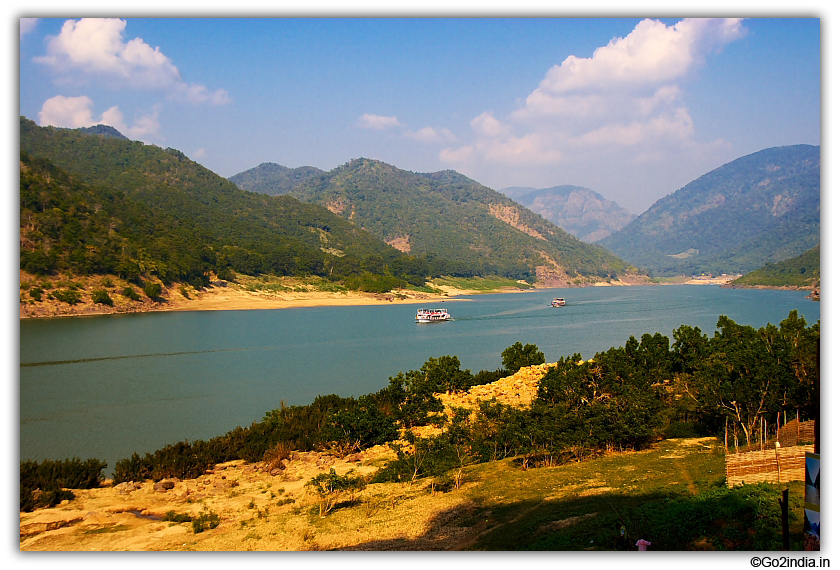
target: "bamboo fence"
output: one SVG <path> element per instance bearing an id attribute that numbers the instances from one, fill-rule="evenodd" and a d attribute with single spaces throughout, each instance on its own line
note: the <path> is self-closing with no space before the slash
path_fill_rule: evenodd
<path id="1" fill-rule="evenodd" d="M 782 447 L 766 450 L 732 454 L 727 455 L 725 461 L 727 486 L 731 488 L 738 484 L 748 484 L 762 482 L 770 482 L 781 483 L 804 480 L 805 470 L 805 453 L 814 451 L 814 445 L 804 445 L 800 446 Z"/>

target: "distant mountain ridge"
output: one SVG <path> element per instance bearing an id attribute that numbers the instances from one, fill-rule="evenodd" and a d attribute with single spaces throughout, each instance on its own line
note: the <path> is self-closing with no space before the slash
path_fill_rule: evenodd
<path id="1" fill-rule="evenodd" d="M 265 162 L 256 167 L 232 176 L 228 179 L 243 190 L 271 195 L 280 195 L 289 193 L 300 184 L 324 172 L 316 167 L 306 166 L 291 168 L 274 163 Z"/>
<path id="2" fill-rule="evenodd" d="M 708 173 L 660 200 L 623 229 L 597 242 L 632 263 L 660 275 L 715 273 L 743 274 L 769 263 L 794 257 L 818 245 L 820 232 L 820 146 L 795 145 L 770 148 L 739 158 Z"/>
<path id="3" fill-rule="evenodd" d="M 639 276 L 636 269 L 599 246 L 583 243 L 555 225 L 505 196 L 459 173 L 450 170 L 433 173 L 413 173 L 376 160 L 359 158 L 302 182 L 288 193 L 306 202 L 320 204 L 374 234 L 401 251 L 429 259 L 437 273 L 454 275 L 491 274 L 538 281 L 549 286 L 579 285 L 616 278 L 620 275 Z M 263 188 L 265 192 L 278 190 Z"/>
<path id="4" fill-rule="evenodd" d="M 569 185 L 559 185 L 554 187 L 539 189 L 528 187 L 510 187 L 499 190 L 504 194 L 547 219 L 583 241 L 593 243 L 623 228 L 637 216 L 612 201 L 608 200 L 598 193 L 585 187 Z"/>

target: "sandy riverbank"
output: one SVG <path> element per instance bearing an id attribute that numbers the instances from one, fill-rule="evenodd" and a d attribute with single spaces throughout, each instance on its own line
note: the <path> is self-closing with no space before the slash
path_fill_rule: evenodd
<path id="1" fill-rule="evenodd" d="M 208 287 L 198 289 L 180 284 L 162 286 L 160 295 L 154 300 L 147 297 L 138 286 L 115 278 L 98 276 L 76 277 L 59 276 L 50 279 L 32 276 L 21 271 L 20 318 L 33 318 L 135 313 L 140 312 L 283 309 L 300 307 L 435 303 L 454 300 L 454 296 L 474 293 L 450 288 L 432 293 L 406 290 L 382 294 L 347 291 L 323 291 L 317 286 L 298 280 L 284 278 L 255 288 L 252 283 L 233 283 L 216 280 Z M 56 293 L 71 291 L 77 292 L 77 301 L 72 304 L 55 299 Z M 94 291 L 106 291 L 112 304 L 94 303 L 93 298 Z M 127 287 L 133 289 L 138 296 L 134 301 L 123 294 Z"/>
<path id="2" fill-rule="evenodd" d="M 113 276 L 59 276 L 48 278 L 32 276 L 21 271 L 20 318 L 34 318 L 135 313 L 140 312 L 234 310 L 261 310 L 327 306 L 348 306 L 394 304 L 419 304 L 461 300 L 462 296 L 497 293 L 526 293 L 547 288 L 539 283 L 535 289 L 525 287 L 505 286 L 494 289 L 471 289 L 442 284 L 434 284 L 431 292 L 403 290 L 380 294 L 351 291 L 325 291 L 329 286 L 329 282 L 291 278 L 273 278 L 265 280 L 243 276 L 241 282 L 213 281 L 210 286 L 198 289 L 176 283 L 168 287 L 161 284 L 161 293 L 155 300 L 149 299 L 138 285 L 120 280 Z M 591 283 L 587 286 L 621 286 L 651 284 L 649 280 L 624 276 L 622 280 Z M 55 298 L 56 293 L 71 291 L 77 292 L 77 301 L 71 304 Z M 111 304 L 94 303 L 93 298 L 94 291 L 107 292 Z M 133 289 L 138 296 L 135 300 L 125 297 L 125 289 Z M 32 293 L 40 289 L 37 300 Z"/>

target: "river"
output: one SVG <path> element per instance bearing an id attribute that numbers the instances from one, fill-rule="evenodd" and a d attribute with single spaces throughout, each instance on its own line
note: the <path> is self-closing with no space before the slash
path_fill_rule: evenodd
<path id="1" fill-rule="evenodd" d="M 397 372 L 418 369 L 430 357 L 458 355 L 463 368 L 493 370 L 501 366 L 501 351 L 518 341 L 536 344 L 550 362 L 578 352 L 586 358 L 614 346 L 623 346 L 628 337 L 657 332 L 668 335 L 682 324 L 697 326 L 711 337 L 720 314 L 751 326 L 777 325 L 795 308 L 810 326 L 819 319 L 820 305 L 798 291 L 722 289 L 717 286 L 595 287 L 462 297 L 442 303 L 456 320 L 447 323 L 415 324 L 413 316 L 419 305 L 390 305 L 237 311 L 171 312 L 28 320 L 20 321 L 20 459 L 96 458 L 108 462 L 106 473 L 112 473 L 117 460 L 183 440 L 206 439 L 261 419 L 264 413 L 285 404 L 307 404 L 320 394 L 356 396 L 380 390 Z M 566 297 L 567 307 L 550 308 L 554 296 Z"/>

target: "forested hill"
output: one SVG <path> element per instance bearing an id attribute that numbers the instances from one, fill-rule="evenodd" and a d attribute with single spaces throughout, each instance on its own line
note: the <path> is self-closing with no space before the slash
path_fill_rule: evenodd
<path id="1" fill-rule="evenodd" d="M 820 146 L 797 145 L 766 149 L 735 160 L 708 173 L 659 201 L 620 231 L 598 242 L 625 259 L 658 275 L 714 273 L 746 273 L 771 262 L 776 262 L 796 256 L 818 245 L 820 229 Z"/>
<path id="2" fill-rule="evenodd" d="M 552 222 L 583 241 L 590 243 L 597 241 L 623 228 L 637 216 L 596 192 L 584 187 L 569 185 L 561 185 L 548 188 L 539 189 L 527 187 L 513 187 L 501 189 L 502 193 Z"/>
<path id="3" fill-rule="evenodd" d="M 638 272 L 633 267 L 601 247 L 583 243 L 560 228 L 501 194 L 454 171 L 420 174 L 409 172 L 376 160 L 360 158 L 301 183 L 289 193 L 304 201 L 323 205 L 403 251 L 431 260 L 434 274 L 479 275 L 493 274 L 522 279 L 539 280 L 549 285 L 583 284 Z"/>
<path id="4" fill-rule="evenodd" d="M 21 175 L 20 180 L 21 268 L 36 273 L 71 271 L 79 274 L 106 273 L 134 279 L 140 274 L 156 276 L 165 281 L 207 281 L 209 271 L 223 274 L 228 270 L 249 274 L 316 275 L 359 282 L 360 277 L 391 281 L 397 276 L 423 284 L 428 268 L 319 205 L 305 204 L 289 196 L 273 197 L 246 192 L 187 158 L 183 153 L 103 134 L 39 126 L 22 116 L 20 123 Z"/>
<path id="5" fill-rule="evenodd" d="M 780 287 L 793 287 L 818 288 L 820 284 L 820 247 L 818 246 L 796 257 L 775 263 L 770 263 L 735 280 L 731 284 L 736 287 L 740 286 L 753 287 L 759 286 Z"/>
<path id="6" fill-rule="evenodd" d="M 258 166 L 230 177 L 229 180 L 244 190 L 271 195 L 280 195 L 289 193 L 300 184 L 324 172 L 316 167 L 307 166 L 292 168 L 273 163 L 263 163 Z"/>

